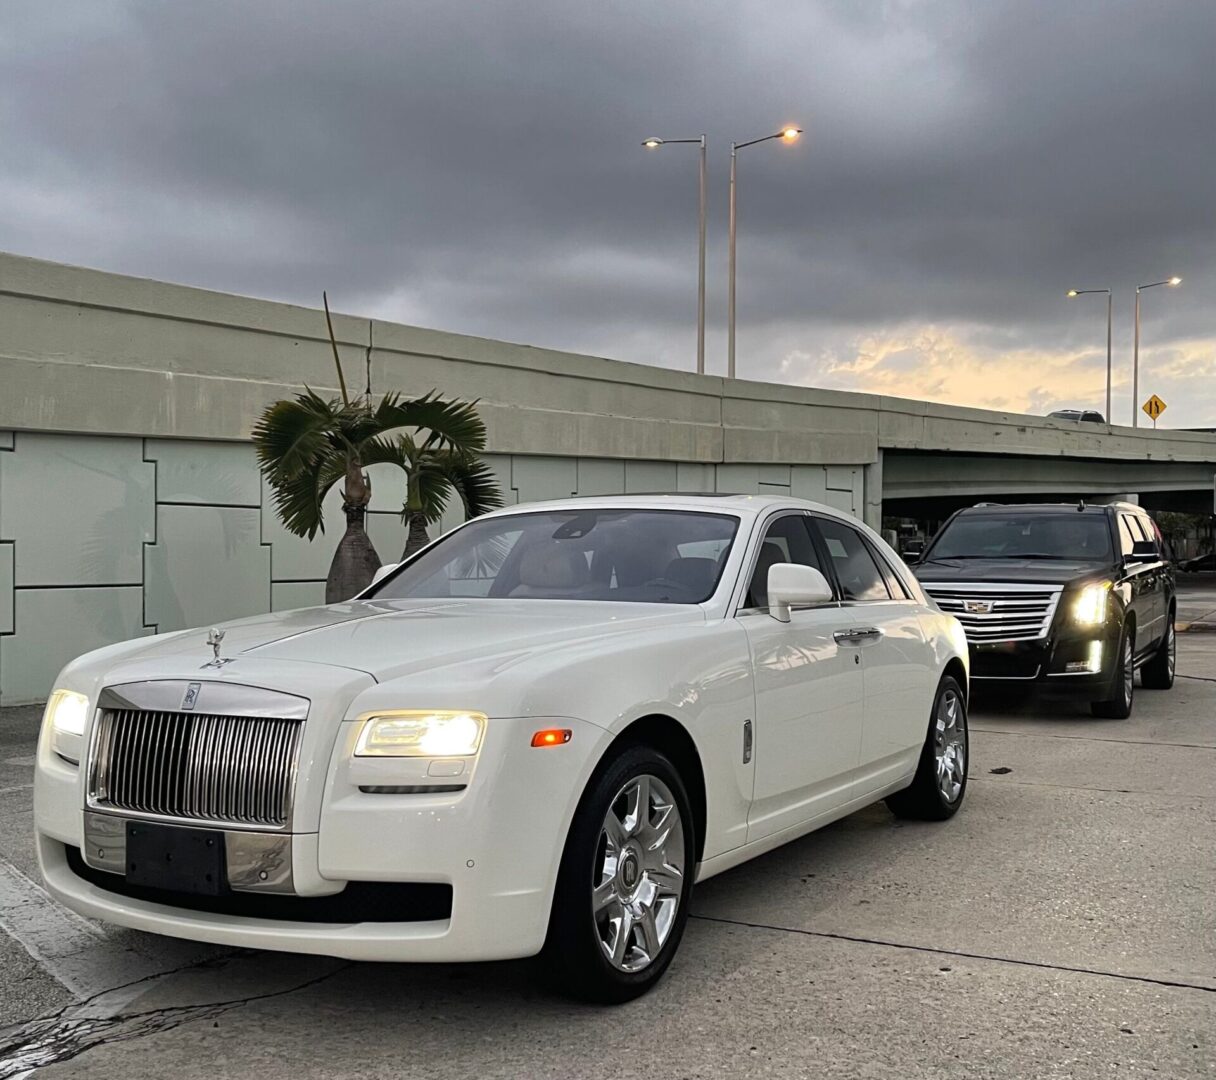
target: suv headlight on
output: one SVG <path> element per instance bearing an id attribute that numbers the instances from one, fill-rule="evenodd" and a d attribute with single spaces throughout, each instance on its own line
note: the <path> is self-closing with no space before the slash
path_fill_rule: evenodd
<path id="1" fill-rule="evenodd" d="M 1077 595 L 1072 604 L 1072 618 L 1078 624 L 1084 626 L 1099 626 L 1104 624 L 1106 619 L 1109 594 L 1112 586 L 1109 581 L 1091 583 L 1083 587 Z"/>
<path id="2" fill-rule="evenodd" d="M 81 759 L 84 732 L 89 712 L 89 699 L 86 695 L 63 689 L 55 689 L 48 700 L 43 719 L 44 727 L 49 727 L 51 748 L 60 757 L 73 764 L 79 765 Z"/>
<path id="3" fill-rule="evenodd" d="M 417 711 L 396 711 L 370 715 L 364 718 L 354 752 L 356 757 L 470 757 L 477 754 L 488 718 L 483 713 L 463 711 L 421 710 Z"/>

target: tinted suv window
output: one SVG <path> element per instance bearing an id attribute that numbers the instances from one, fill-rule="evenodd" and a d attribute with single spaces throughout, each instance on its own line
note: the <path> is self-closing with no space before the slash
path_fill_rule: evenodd
<path id="1" fill-rule="evenodd" d="M 767 587 L 768 571 L 774 564 L 787 562 L 810 566 L 823 572 L 819 557 L 811 539 L 808 518 L 802 514 L 788 514 L 771 523 L 764 536 L 744 604 L 748 608 L 764 608 L 768 606 Z"/>
<path id="2" fill-rule="evenodd" d="M 819 518 L 817 524 L 834 566 L 844 600 L 884 600 L 891 598 L 883 578 L 867 545 L 857 530 L 835 519 Z"/>

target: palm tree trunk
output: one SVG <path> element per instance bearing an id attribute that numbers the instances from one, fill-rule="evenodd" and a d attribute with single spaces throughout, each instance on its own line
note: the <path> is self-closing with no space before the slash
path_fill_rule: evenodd
<path id="1" fill-rule="evenodd" d="M 363 473 L 361 463 L 355 456 L 348 459 L 343 508 L 347 523 L 346 531 L 335 552 L 326 583 L 326 604 L 338 603 L 350 599 L 369 585 L 381 561 L 365 530 L 366 513 L 371 494 L 370 485 Z"/>
<path id="2" fill-rule="evenodd" d="M 402 557 L 403 561 L 427 545 L 430 541 L 424 514 L 419 513 L 411 513 L 409 518 L 407 542 Z"/>
<path id="3" fill-rule="evenodd" d="M 376 571 L 382 564 L 365 530 L 366 507 L 344 504 L 347 526 L 346 531 L 335 552 L 326 583 L 325 603 L 329 604 L 338 603 L 350 599 L 369 585 Z"/>

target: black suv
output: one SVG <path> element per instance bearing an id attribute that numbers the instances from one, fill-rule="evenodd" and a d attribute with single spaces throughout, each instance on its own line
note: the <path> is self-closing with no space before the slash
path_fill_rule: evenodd
<path id="1" fill-rule="evenodd" d="M 939 530 L 913 569 L 925 589 L 942 610 L 955 615 L 963 625 L 970 645 L 972 680 L 1018 680 L 1048 692 L 1090 701 L 1094 716 L 1125 719 L 1131 712 L 1136 668 L 1145 688 L 1167 689 L 1173 685 L 1175 668 L 1175 576 L 1155 521 L 1138 506 L 1125 503 L 1090 507 L 1083 504 L 981 505 L 957 512 Z"/>

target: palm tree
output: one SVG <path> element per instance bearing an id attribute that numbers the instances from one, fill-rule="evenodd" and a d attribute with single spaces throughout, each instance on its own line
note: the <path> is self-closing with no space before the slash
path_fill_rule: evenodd
<path id="1" fill-rule="evenodd" d="M 308 388 L 293 398 L 274 402 L 263 411 L 252 432 L 262 472 L 272 489 L 277 512 L 285 527 L 295 535 L 311 538 L 324 529 L 323 500 L 331 488 L 342 480 L 346 530 L 332 561 L 326 584 L 326 603 L 349 599 L 368 585 L 381 562 L 364 528 L 371 489 L 364 467 L 382 460 L 395 460 L 388 435 L 403 429 L 427 433 L 420 444 L 443 460 L 456 460 L 479 476 L 489 469 L 475 457 L 485 448 L 486 429 L 473 403 L 443 399 L 434 391 L 412 400 L 390 392 L 373 405 L 370 394 L 352 401 L 348 395 L 325 296 L 326 315 L 342 397 L 327 400 Z M 418 445 L 413 435 L 405 438 Z"/>
<path id="2" fill-rule="evenodd" d="M 475 517 L 503 505 L 503 499 L 494 474 L 490 467 L 475 454 L 462 447 L 445 446 L 434 428 L 422 441 L 406 434 L 393 441 L 377 440 L 368 462 L 392 461 L 407 473 L 407 496 L 402 508 L 402 519 L 407 527 L 407 540 L 402 556 L 403 561 L 431 542 L 427 527 L 439 521 L 453 492 L 460 498 L 467 517 Z"/>

